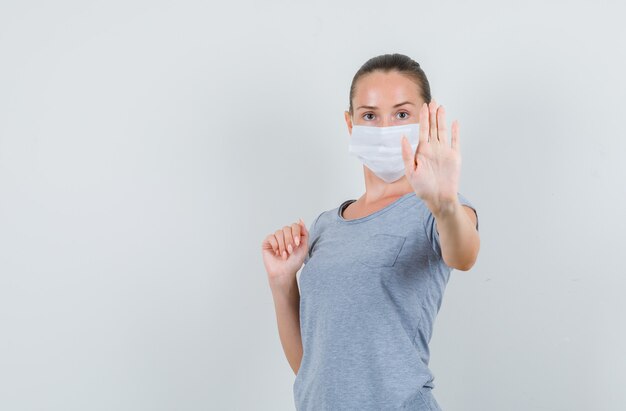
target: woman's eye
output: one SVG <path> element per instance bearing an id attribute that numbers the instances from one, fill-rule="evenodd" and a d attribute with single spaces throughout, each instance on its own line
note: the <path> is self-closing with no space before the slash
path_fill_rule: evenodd
<path id="1" fill-rule="evenodd" d="M 409 113 L 405 112 L 402 112 L 398 113 L 398 115 L 400 119 L 404 119 L 408 118 Z"/>
<path id="2" fill-rule="evenodd" d="M 373 113 L 365 113 L 363 117 L 367 120 L 373 120 L 373 119 Z M 368 116 L 372 116 L 372 117 L 368 117 Z"/>

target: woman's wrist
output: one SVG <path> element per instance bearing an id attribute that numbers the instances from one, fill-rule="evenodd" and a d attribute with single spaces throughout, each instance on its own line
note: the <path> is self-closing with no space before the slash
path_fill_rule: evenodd
<path id="1" fill-rule="evenodd" d="M 283 295 L 289 295 L 294 289 L 298 290 L 298 286 L 296 277 L 296 273 L 285 276 L 273 277 L 269 277 L 268 280 L 271 290 L 274 295 L 278 294 Z"/>

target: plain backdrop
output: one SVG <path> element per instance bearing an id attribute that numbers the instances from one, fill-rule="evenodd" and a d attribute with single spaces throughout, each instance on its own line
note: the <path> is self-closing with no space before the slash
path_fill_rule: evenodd
<path id="1" fill-rule="evenodd" d="M 308 227 L 317 214 L 364 194 L 363 165 L 348 154 L 348 134 L 343 115 L 353 74 L 368 58 L 385 53 L 402 52 L 419 62 L 428 76 L 434 98 L 446 107 L 448 122 L 459 119 L 462 160 L 460 191 L 478 208 L 482 249 L 474 267 L 468 272 L 452 271 L 430 345 L 436 397 L 444 411 L 602 411 L 626 409 L 625 250 L 626 173 L 624 3 L 589 1 L 394 1 L 305 2 L 287 1 L 206 2 L 198 1 L 4 1 L 0 5 L 0 410 L 293 410 L 293 374 L 280 345 L 272 297 L 261 257 L 261 241 L 268 234 L 302 217 Z"/>

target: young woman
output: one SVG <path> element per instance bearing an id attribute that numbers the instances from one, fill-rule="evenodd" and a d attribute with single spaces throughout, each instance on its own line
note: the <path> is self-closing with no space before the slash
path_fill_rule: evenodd
<path id="1" fill-rule="evenodd" d="M 451 124 L 451 145 L 448 140 L 444 108 L 431 99 L 429 83 L 418 63 L 401 54 L 385 54 L 368 60 L 355 74 L 350 90 L 349 110 L 344 113 L 350 139 L 350 151 L 363 162 L 366 192 L 359 198 L 347 200 L 337 207 L 319 214 L 308 230 L 302 219 L 267 236 L 262 243 L 262 254 L 274 300 L 280 338 L 286 356 L 296 375 L 292 391 L 298 411 L 341 410 L 441 410 L 432 393 L 434 376 L 429 367 L 429 344 L 435 319 L 452 269 L 467 271 L 475 264 L 480 245 L 477 212 L 470 202 L 458 192 L 461 163 L 458 121 Z M 295 276 L 304 263 L 298 283 Z"/>

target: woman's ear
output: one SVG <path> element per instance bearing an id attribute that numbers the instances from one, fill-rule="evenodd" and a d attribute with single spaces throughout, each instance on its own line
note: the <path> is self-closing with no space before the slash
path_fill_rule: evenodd
<path id="1" fill-rule="evenodd" d="M 352 131 L 352 126 L 353 126 L 351 117 L 349 112 L 345 110 L 344 115 L 345 119 L 347 127 L 348 127 L 349 134 L 351 135 Z"/>

